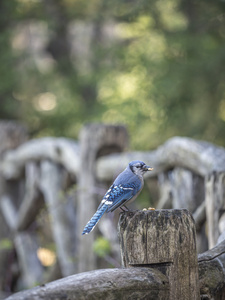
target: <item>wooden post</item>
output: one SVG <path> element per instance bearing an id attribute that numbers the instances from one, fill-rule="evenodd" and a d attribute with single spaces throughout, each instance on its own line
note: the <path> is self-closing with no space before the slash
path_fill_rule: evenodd
<path id="1" fill-rule="evenodd" d="M 206 210 L 206 214 L 208 226 L 208 233 L 209 249 L 215 246 L 219 237 L 219 218 L 220 214 L 224 209 L 224 197 L 225 191 L 224 193 L 225 179 L 225 172 L 220 172 L 222 173 L 213 173 L 206 177 L 205 182 L 205 192 Z"/>
<path id="2" fill-rule="evenodd" d="M 16 224 L 16 210 L 20 204 L 21 198 L 20 189 L 18 189 L 19 185 L 19 182 L 10 182 L 5 179 L 3 175 L 2 170 L 0 170 L 0 235 L 0 243 L 5 240 L 6 241 L 10 241 L 12 238 L 12 231 L 15 230 Z M 27 131 L 25 127 L 18 123 L 14 121 L 0 121 L 0 165 L 2 168 L 4 153 L 11 149 L 14 149 L 27 140 Z M 4 249 L 1 244 L 0 251 L 0 286 L 1 296 L 4 297 L 3 292 L 5 288 L 10 289 L 9 284 L 8 278 L 11 278 L 11 283 L 14 279 L 14 276 L 12 272 L 12 265 L 16 262 L 12 258 L 12 254 L 13 248 Z M 23 244 L 23 248 L 25 249 L 26 245 Z M 6 274 L 6 269 L 7 271 L 7 277 Z"/>
<path id="3" fill-rule="evenodd" d="M 122 261 L 124 267 L 144 267 L 155 268 L 168 276 L 170 287 L 170 300 L 191 300 L 200 299 L 198 277 L 198 268 L 196 248 L 196 235 L 194 221 L 188 210 L 183 209 L 181 210 L 164 210 L 148 211 L 126 212 L 121 214 L 119 225 L 119 231 L 121 247 Z"/>
<path id="4" fill-rule="evenodd" d="M 38 187 L 40 175 L 40 169 L 36 162 L 30 162 L 26 164 L 25 169 L 25 188 L 23 201 L 22 201 L 17 214 L 17 222 L 16 227 L 17 231 L 25 231 L 34 220 L 40 210 L 44 205 L 44 201 L 43 196 Z"/>
<path id="5" fill-rule="evenodd" d="M 158 175 L 160 198 L 156 208 L 160 209 L 177 208 L 175 209 L 185 208 L 192 213 L 194 218 L 199 215 L 200 211 L 197 212 L 197 209 L 201 206 L 205 199 L 205 193 L 204 178 L 189 170 L 182 167 L 176 167 L 172 170 L 166 171 Z M 208 240 L 205 231 L 205 226 L 203 226 L 205 222 L 205 208 L 204 204 L 201 208 L 201 220 L 198 220 L 198 226 L 196 226 L 197 246 L 197 252 L 202 253 L 208 249 Z"/>
<path id="6" fill-rule="evenodd" d="M 54 238 L 57 248 L 57 252 L 59 263 L 61 270 L 63 276 L 67 276 L 73 274 L 77 272 L 77 263 L 74 257 L 76 254 L 76 238 L 75 231 L 76 233 L 75 212 L 73 206 L 72 199 L 64 199 L 62 192 L 65 187 L 66 172 L 61 166 L 57 165 L 52 162 L 46 160 L 42 161 L 40 166 L 41 172 L 40 187 L 45 199 L 49 213 L 51 218 L 52 228 Z"/>
<path id="7" fill-rule="evenodd" d="M 79 187 L 77 211 L 78 221 L 78 231 L 80 240 L 79 243 L 79 253 L 78 270 L 80 272 L 96 269 L 96 258 L 92 248 L 94 241 L 95 232 L 93 232 L 87 236 L 81 236 L 84 227 L 95 212 L 99 204 L 96 200 L 97 189 L 96 168 L 96 159 L 101 156 L 115 152 L 121 152 L 127 147 L 128 139 L 127 131 L 123 126 L 96 124 L 89 124 L 82 128 L 80 135 L 80 172 L 78 176 L 78 183 Z"/>
<path id="8" fill-rule="evenodd" d="M 37 252 L 38 246 L 37 242 L 36 237 L 28 232 L 19 232 L 21 233 L 17 233 L 14 239 L 14 243 L 15 245 L 18 258 L 19 265 L 22 277 L 22 282 L 21 280 L 20 285 L 21 283 L 23 288 L 31 287 L 38 283 L 42 282 L 43 278 L 43 267 L 40 262 L 37 256 Z"/>

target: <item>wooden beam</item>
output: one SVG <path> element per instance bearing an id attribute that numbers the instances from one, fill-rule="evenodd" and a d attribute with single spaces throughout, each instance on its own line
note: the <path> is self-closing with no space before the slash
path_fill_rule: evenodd
<path id="1" fill-rule="evenodd" d="M 29 290 L 17 293 L 7 298 L 7 300 L 31 300 L 40 299 L 45 300 L 54 299 L 63 300 L 67 299 L 74 300 L 80 299 L 91 300 L 108 299 L 106 300 L 126 299 L 168 300 L 169 286 L 166 276 L 156 270 L 141 268 L 134 268 L 132 269 L 105 269 L 82 273 L 64 278 Z"/>
<path id="2" fill-rule="evenodd" d="M 33 160 L 31 161 L 51 160 L 57 163 L 61 164 L 67 169 L 70 174 L 76 175 L 78 172 L 80 164 L 79 163 L 79 148 L 78 144 L 74 141 L 69 139 L 63 138 L 59 138 L 47 137 L 45 138 L 35 139 L 23 144 L 14 150 L 7 151 L 4 156 L 1 164 L 0 169 L 6 179 L 15 179 L 20 177 L 24 169 L 27 162 Z"/>
<path id="3" fill-rule="evenodd" d="M 225 299 L 225 240 L 224 240 L 213 248 L 203 253 L 198 255 L 199 275 L 199 282 L 202 299 Z"/>
<path id="4" fill-rule="evenodd" d="M 148 177 L 153 177 L 176 166 L 188 169 L 199 175 L 204 177 L 214 171 L 217 172 L 225 172 L 225 149 L 221 147 L 218 147 L 210 143 L 200 141 L 189 138 L 181 137 L 173 137 L 154 151 L 142 152 L 128 152 L 120 154 L 115 154 L 110 156 L 102 157 L 98 160 L 96 168 L 97 176 L 98 180 L 112 180 L 116 170 L 119 172 L 132 160 L 142 160 L 146 163 L 154 167 L 154 171 L 147 174 Z"/>

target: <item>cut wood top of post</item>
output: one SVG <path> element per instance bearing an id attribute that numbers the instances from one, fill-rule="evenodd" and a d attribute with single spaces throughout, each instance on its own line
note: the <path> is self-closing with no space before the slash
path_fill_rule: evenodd
<path id="1" fill-rule="evenodd" d="M 173 262 L 178 251 L 187 251 L 188 248 L 194 249 L 196 245 L 195 228 L 194 220 L 191 214 L 185 209 L 173 209 L 169 210 L 152 210 L 129 212 L 131 211 L 121 213 L 119 223 L 120 236 L 122 247 L 127 248 L 123 252 L 123 262 L 126 267 L 143 264 L 168 263 Z"/>
<path id="2" fill-rule="evenodd" d="M 169 300 L 181 299 L 190 300 L 195 300 L 200 299 L 198 281 L 198 270 L 196 244 L 196 237 L 194 220 L 190 213 L 185 209 L 172 209 L 170 210 L 165 210 L 126 212 L 121 214 L 119 222 L 119 232 L 122 258 L 122 262 L 125 267 L 144 267 L 157 269 L 169 278 L 170 288 Z"/>

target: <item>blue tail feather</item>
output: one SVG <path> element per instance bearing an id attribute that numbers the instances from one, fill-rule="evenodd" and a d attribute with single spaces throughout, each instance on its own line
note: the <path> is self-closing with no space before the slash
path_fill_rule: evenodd
<path id="1" fill-rule="evenodd" d="M 86 225 L 82 233 L 82 235 L 90 233 L 94 228 L 100 219 L 107 209 L 109 205 L 103 204 L 96 212 L 90 220 Z"/>

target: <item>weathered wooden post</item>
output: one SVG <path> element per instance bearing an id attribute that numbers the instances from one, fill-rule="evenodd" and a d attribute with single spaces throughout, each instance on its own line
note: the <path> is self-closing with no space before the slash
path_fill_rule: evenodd
<path id="1" fill-rule="evenodd" d="M 96 161 L 98 157 L 116 152 L 122 152 L 127 147 L 128 141 L 128 135 L 125 126 L 97 124 L 89 124 L 84 126 L 80 134 L 80 172 L 78 178 L 78 184 L 79 188 L 77 209 L 79 240 L 79 251 L 78 272 L 92 270 L 96 268 L 96 257 L 92 249 L 94 241 L 95 231 L 87 237 L 81 235 L 83 229 L 87 222 L 95 212 L 99 204 L 96 200 L 96 191 L 98 185 L 96 175 Z"/>
<path id="2" fill-rule="evenodd" d="M 57 247 L 57 254 L 60 267 L 63 276 L 67 276 L 77 272 L 77 264 L 74 258 L 74 253 L 76 253 L 76 242 L 77 242 L 74 228 L 76 228 L 75 217 L 75 212 L 73 206 L 72 200 L 66 198 L 66 196 L 63 196 L 63 190 L 65 190 L 65 185 L 67 174 L 65 170 L 61 166 L 47 160 L 43 160 L 40 165 L 41 176 L 40 183 L 40 187 L 45 199 L 51 219 L 53 236 Z"/>
<path id="3" fill-rule="evenodd" d="M 225 173 L 223 172 L 214 172 L 210 174 L 205 178 L 205 189 L 206 213 L 208 225 L 208 233 L 209 249 L 210 249 L 215 246 L 219 237 L 219 218 L 221 214 L 222 211 L 224 211 L 225 185 Z"/>
<path id="4" fill-rule="evenodd" d="M 191 300 L 200 299 L 196 245 L 196 235 L 194 221 L 192 217 L 186 209 L 175 210 L 162 210 L 148 211 L 126 212 L 122 213 L 119 222 L 119 233 L 121 246 L 122 262 L 124 267 L 144 267 L 157 269 L 167 276 L 169 280 L 170 287 L 169 300 Z"/>
<path id="5" fill-rule="evenodd" d="M 167 170 L 159 174 L 158 179 L 159 195 L 160 193 L 159 201 L 157 204 L 157 208 L 160 209 L 177 208 L 175 209 L 186 208 L 192 214 L 196 222 L 197 251 L 198 253 L 202 253 L 208 249 L 208 242 L 206 234 L 204 225 L 206 217 L 205 216 L 205 207 L 204 203 L 205 197 L 204 178 L 192 171 L 183 167 L 177 166 L 172 169 Z M 201 205 L 201 209 L 197 211 L 197 210 Z"/>

